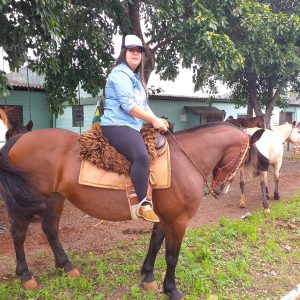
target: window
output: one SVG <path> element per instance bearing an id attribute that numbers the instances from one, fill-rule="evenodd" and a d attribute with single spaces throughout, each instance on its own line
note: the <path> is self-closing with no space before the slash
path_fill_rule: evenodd
<path id="1" fill-rule="evenodd" d="M 83 105 L 76 105 L 72 107 L 72 126 L 75 127 L 83 127 L 84 125 L 84 116 Z"/>
<path id="2" fill-rule="evenodd" d="M 294 120 L 293 117 L 293 112 L 280 112 L 279 119 L 279 123 L 282 124 L 286 123 L 286 122 L 290 123 Z"/>
<path id="3" fill-rule="evenodd" d="M 237 118 L 242 118 L 247 119 L 247 115 L 245 114 L 237 114 Z"/>
<path id="4" fill-rule="evenodd" d="M 286 112 L 286 122 L 291 123 L 293 120 L 293 113 L 291 112 Z"/>
<path id="5" fill-rule="evenodd" d="M 206 123 L 216 122 L 221 121 L 223 121 L 223 116 L 221 115 L 210 115 L 206 116 Z"/>

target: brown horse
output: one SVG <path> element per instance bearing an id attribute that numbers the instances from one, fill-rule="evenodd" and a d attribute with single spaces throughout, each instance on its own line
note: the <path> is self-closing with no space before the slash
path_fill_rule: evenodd
<path id="1" fill-rule="evenodd" d="M 8 116 L 9 112 L 15 108 L 13 106 L 12 108 L 6 109 L 0 109 L 0 149 L 5 144 L 7 140 L 8 140 L 13 136 L 17 134 L 22 134 L 32 130 L 32 129 L 33 124 L 30 120 L 26 126 L 25 126 L 19 122 L 15 121 L 11 121 L 9 117 Z M 0 225 L 0 233 L 1 231 L 5 231 L 8 230 L 4 227 Z M 2 201 L 1 198 L 0 201 Z"/>
<path id="2" fill-rule="evenodd" d="M 15 106 L 12 107 L 7 109 L 0 109 L 0 148 L 5 144 L 7 140 L 8 140 L 13 136 L 17 134 L 23 134 L 27 132 L 32 130 L 33 124 L 34 123 L 30 120 L 26 125 L 21 124 L 19 121 L 14 121 L 10 119 L 9 114 L 12 110 L 14 110 Z"/>
<path id="3" fill-rule="evenodd" d="M 21 122 L 17 121 L 10 121 L 10 125 L 5 135 L 6 140 L 8 140 L 15 135 L 19 134 L 23 134 L 28 132 L 31 131 L 32 131 L 33 125 L 33 123 L 31 119 L 26 125 L 23 125 Z"/>
<path id="4" fill-rule="evenodd" d="M 263 128 L 264 130 L 265 126 L 264 119 L 264 115 L 260 116 L 258 116 L 251 118 L 245 119 L 247 118 L 239 118 L 235 119 L 231 116 L 229 116 L 226 120 L 226 122 L 230 123 L 242 128 L 251 128 L 256 127 Z"/>
<path id="5" fill-rule="evenodd" d="M 17 262 L 16 273 L 20 278 L 25 288 L 32 288 L 37 287 L 37 283 L 28 268 L 25 257 L 24 242 L 28 226 L 33 216 L 39 214 L 42 219 L 42 226 L 54 254 L 56 266 L 62 268 L 71 276 L 80 276 L 79 271 L 73 267 L 58 238 L 59 222 L 62 212 L 65 199 L 67 199 L 78 208 L 91 216 L 105 220 L 118 221 L 131 219 L 128 203 L 124 191 L 112 190 L 79 185 L 78 180 L 80 166 L 78 134 L 60 129 L 43 129 L 14 137 L 3 147 L 0 153 L 0 191 L 7 205 Z M 181 299 L 182 295 L 177 289 L 175 281 L 175 271 L 182 241 L 188 222 L 195 214 L 200 205 L 204 189 L 208 183 L 206 178 L 213 173 L 213 180 L 209 188 L 219 192 L 226 190 L 231 180 L 246 154 L 249 143 L 248 135 L 235 126 L 221 122 L 208 124 L 167 136 L 171 154 L 172 176 L 170 189 L 154 190 L 153 197 L 154 208 L 160 219 L 160 223 L 156 223 L 153 228 L 149 249 L 141 270 L 143 277 L 143 284 L 146 289 L 152 289 L 157 288 L 153 272 L 156 256 L 165 238 L 167 267 L 163 286 L 164 292 L 173 300 Z"/>

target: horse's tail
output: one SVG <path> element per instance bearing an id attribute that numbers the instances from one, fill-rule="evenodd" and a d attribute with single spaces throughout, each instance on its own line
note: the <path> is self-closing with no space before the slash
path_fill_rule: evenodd
<path id="1" fill-rule="evenodd" d="M 267 171 L 269 167 L 269 159 L 267 158 L 259 152 L 255 144 L 261 137 L 263 134 L 265 130 L 264 129 L 260 129 L 255 132 L 250 138 L 250 143 L 249 141 L 250 146 L 248 158 L 245 163 L 245 166 L 248 167 L 250 166 L 256 170 L 258 170 Z"/>
<path id="2" fill-rule="evenodd" d="M 9 140 L 3 147 L 0 152 L 0 193 L 1 197 L 4 201 L 7 207 L 8 211 L 18 211 L 24 214 L 36 213 L 37 214 L 43 211 L 45 207 L 45 202 L 46 198 L 38 193 L 33 187 L 27 178 L 26 173 L 14 167 L 9 163 L 8 158 L 8 154 L 10 150 L 16 142 L 22 135 L 17 135 Z"/>

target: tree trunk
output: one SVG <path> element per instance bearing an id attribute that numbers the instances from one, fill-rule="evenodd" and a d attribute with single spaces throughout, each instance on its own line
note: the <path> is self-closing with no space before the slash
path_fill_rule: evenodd
<path id="1" fill-rule="evenodd" d="M 276 103 L 279 98 L 283 88 L 283 86 L 279 86 L 275 93 L 273 95 L 273 86 L 270 82 L 268 85 L 268 100 L 267 98 L 268 103 L 266 107 L 265 122 L 265 123 L 268 129 L 270 126 L 270 121 L 274 107 L 275 107 Z"/>
<path id="2" fill-rule="evenodd" d="M 247 89 L 248 93 L 248 109 L 247 114 L 248 112 L 248 117 L 252 117 L 253 115 L 253 109 L 254 111 L 256 116 L 260 116 L 263 115 L 261 108 L 258 102 L 257 92 L 256 75 L 256 74 L 250 71 L 247 71 L 245 76 L 248 81 L 248 85 Z"/>
<path id="3" fill-rule="evenodd" d="M 145 43 L 141 28 L 140 15 L 140 0 L 133 0 L 131 4 L 128 0 L 128 14 L 131 25 L 130 29 L 130 33 L 137 35 L 142 41 L 144 47 L 146 51 L 144 55 L 144 74 L 146 83 L 147 83 L 153 70 L 155 69 L 155 58 L 154 51 Z"/>

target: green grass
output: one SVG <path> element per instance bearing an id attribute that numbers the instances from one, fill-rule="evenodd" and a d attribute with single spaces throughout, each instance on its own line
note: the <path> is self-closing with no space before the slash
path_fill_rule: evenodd
<path id="1" fill-rule="evenodd" d="M 185 300 L 207 299 L 254 300 L 279 299 L 300 282 L 300 195 L 271 206 L 271 213 L 267 216 L 259 212 L 243 220 L 231 221 L 221 218 L 218 226 L 187 230 L 178 263 L 176 275 L 178 287 L 185 295 Z M 145 238 L 133 243 L 117 245 L 112 253 L 106 253 L 100 257 L 95 253 L 82 254 L 74 253 L 69 254 L 73 262 L 82 272 L 81 278 L 71 279 L 67 278 L 61 270 L 52 269 L 44 274 L 37 274 L 37 279 L 41 288 L 34 291 L 24 291 L 17 280 L 8 284 L 0 284 L 0 300 L 13 299 L 118 299 L 126 300 L 139 299 L 151 300 L 156 299 L 166 299 L 165 296 L 143 291 L 140 286 L 140 268 L 145 255 L 149 239 Z M 156 278 L 161 287 L 165 271 L 164 250 L 162 249 L 157 258 L 155 269 Z"/>

